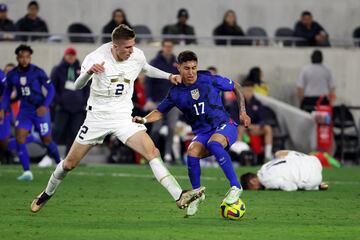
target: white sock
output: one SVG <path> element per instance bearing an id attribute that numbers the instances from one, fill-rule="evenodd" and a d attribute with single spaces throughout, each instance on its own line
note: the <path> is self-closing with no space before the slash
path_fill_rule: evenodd
<path id="1" fill-rule="evenodd" d="M 270 144 L 266 144 L 265 147 L 265 158 L 269 158 L 268 159 L 272 158 L 272 145 Z"/>
<path id="2" fill-rule="evenodd" d="M 175 200 L 177 200 L 181 197 L 182 190 L 180 186 L 176 180 L 171 174 L 165 166 L 160 158 L 156 158 L 154 159 L 149 161 L 149 164 L 152 170 L 154 175 L 158 181 L 163 187 L 167 189 L 167 190 Z"/>
<path id="3" fill-rule="evenodd" d="M 55 170 L 52 174 L 48 182 L 48 184 L 44 192 L 50 196 L 54 194 L 56 189 L 61 182 L 65 177 L 66 176 L 68 171 L 64 170 L 63 165 L 64 160 L 62 160 L 57 166 Z"/>

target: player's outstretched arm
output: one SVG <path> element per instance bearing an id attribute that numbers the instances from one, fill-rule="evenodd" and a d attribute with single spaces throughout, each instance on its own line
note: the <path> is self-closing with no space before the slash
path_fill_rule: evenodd
<path id="1" fill-rule="evenodd" d="M 236 95 L 238 106 L 239 104 L 239 114 L 240 119 L 243 123 L 245 127 L 249 127 L 251 124 L 251 118 L 247 115 L 245 105 L 245 100 L 243 95 L 241 91 L 241 87 L 240 84 L 235 81 L 234 80 L 235 88 L 234 90 Z"/>
<path id="2" fill-rule="evenodd" d="M 143 69 L 144 73 L 148 76 L 153 78 L 157 78 L 166 79 L 170 80 L 173 84 L 178 85 L 176 84 L 181 83 L 181 77 L 178 75 L 174 75 L 163 71 L 150 65 L 151 64 L 146 63 Z"/>
<path id="3" fill-rule="evenodd" d="M 153 111 L 148 114 L 148 115 L 144 117 L 136 116 L 133 118 L 133 122 L 140 123 L 140 124 L 151 123 L 159 120 L 163 118 L 163 113 L 157 110 L 153 110 Z"/>

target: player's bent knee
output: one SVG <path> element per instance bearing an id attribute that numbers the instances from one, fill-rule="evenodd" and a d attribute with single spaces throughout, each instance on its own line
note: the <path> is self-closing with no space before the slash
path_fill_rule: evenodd
<path id="1" fill-rule="evenodd" d="M 73 160 L 75 159 L 68 158 L 64 160 L 63 165 L 64 170 L 69 171 L 70 171 L 77 167 L 78 163 L 78 161 Z"/>

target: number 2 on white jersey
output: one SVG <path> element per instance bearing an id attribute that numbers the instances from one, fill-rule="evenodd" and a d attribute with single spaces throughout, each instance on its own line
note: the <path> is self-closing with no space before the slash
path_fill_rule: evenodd
<path id="1" fill-rule="evenodd" d="M 197 115 L 203 114 L 205 113 L 204 109 L 205 111 L 205 106 L 204 102 L 199 102 L 201 103 L 196 103 L 192 106 L 195 108 L 196 114 Z M 200 114 L 199 111 L 199 110 L 201 110 Z"/>

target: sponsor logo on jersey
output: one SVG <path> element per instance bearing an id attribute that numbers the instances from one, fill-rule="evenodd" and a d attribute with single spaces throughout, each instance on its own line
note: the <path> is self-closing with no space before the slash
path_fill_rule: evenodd
<path id="1" fill-rule="evenodd" d="M 194 100 L 198 100 L 200 96 L 199 91 L 198 89 L 193 89 L 195 90 L 191 90 L 191 95 Z"/>
<path id="2" fill-rule="evenodd" d="M 26 86 L 27 80 L 26 76 L 22 76 L 21 78 L 20 76 L 20 84 L 24 86 L 25 84 Z"/>

